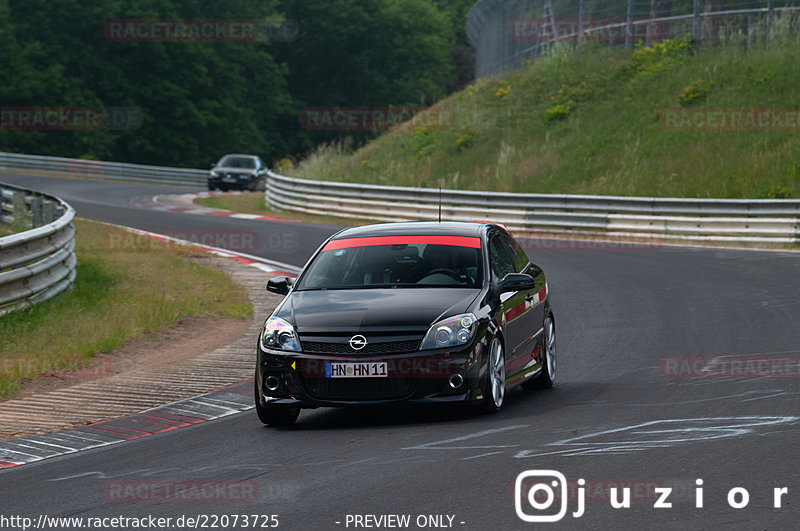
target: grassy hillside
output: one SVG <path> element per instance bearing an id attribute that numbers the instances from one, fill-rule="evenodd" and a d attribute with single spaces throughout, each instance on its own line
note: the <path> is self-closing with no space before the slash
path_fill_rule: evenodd
<path id="1" fill-rule="evenodd" d="M 721 127 L 710 130 L 665 128 L 658 109 L 683 109 L 698 114 L 707 109 L 800 109 L 800 34 L 796 20 L 785 17 L 778 20 L 781 31 L 768 46 L 756 45 L 746 52 L 745 35 L 724 35 L 722 47 L 696 52 L 688 41 L 676 40 L 630 51 L 588 47 L 576 52 L 564 47 L 517 71 L 493 79 L 481 80 L 435 106 L 442 116 L 453 116 L 437 125 L 420 125 L 393 129 L 353 152 L 346 143 L 324 146 L 294 167 L 289 164 L 279 169 L 301 178 L 399 185 L 523 192 L 604 194 L 735 198 L 800 197 L 800 122 L 782 129 L 737 130 Z"/>

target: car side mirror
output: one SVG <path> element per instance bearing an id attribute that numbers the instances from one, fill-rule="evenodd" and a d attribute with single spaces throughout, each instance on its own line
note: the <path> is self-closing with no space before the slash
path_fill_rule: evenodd
<path id="1" fill-rule="evenodd" d="M 284 277 L 274 277 L 267 282 L 266 291 L 282 295 L 288 294 L 292 283 L 291 279 Z"/>
<path id="2" fill-rule="evenodd" d="M 535 286 L 535 281 L 532 275 L 516 273 L 509 273 L 499 282 L 499 289 L 500 293 L 533 289 Z"/>

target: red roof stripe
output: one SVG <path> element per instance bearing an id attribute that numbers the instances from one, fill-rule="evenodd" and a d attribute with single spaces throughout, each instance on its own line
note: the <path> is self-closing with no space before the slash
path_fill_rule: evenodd
<path id="1" fill-rule="evenodd" d="M 332 240 L 323 248 L 323 251 L 327 251 L 345 248 L 369 246 L 388 245 L 409 244 L 444 245 L 473 248 L 480 249 L 480 238 L 476 237 L 452 236 L 443 236 L 429 235 L 427 236 L 390 236 L 368 237 L 352 238 Z"/>

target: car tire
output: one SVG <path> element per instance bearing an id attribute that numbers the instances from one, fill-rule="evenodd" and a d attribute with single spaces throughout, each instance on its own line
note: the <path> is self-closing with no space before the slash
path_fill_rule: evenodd
<path id="1" fill-rule="evenodd" d="M 262 406 L 260 402 L 260 395 L 257 380 L 254 382 L 255 404 L 255 408 L 259 419 L 263 424 L 271 426 L 284 426 L 293 424 L 299 416 L 300 411 L 300 407 L 272 406 Z"/>
<path id="2" fill-rule="evenodd" d="M 489 357 L 487 364 L 487 374 L 485 380 L 483 392 L 483 410 L 489 413 L 498 413 L 502 407 L 505 398 L 506 388 L 505 358 L 504 354 L 503 341 L 499 336 L 495 336 L 490 344 Z"/>
<path id="3" fill-rule="evenodd" d="M 549 314 L 545 320 L 543 336 L 542 370 L 539 375 L 523 384 L 524 389 L 544 389 L 552 387 L 555 381 L 556 369 L 556 337 L 554 320 L 552 314 Z"/>

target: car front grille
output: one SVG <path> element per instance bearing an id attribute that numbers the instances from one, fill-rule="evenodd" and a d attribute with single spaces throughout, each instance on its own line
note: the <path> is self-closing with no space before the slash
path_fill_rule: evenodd
<path id="1" fill-rule="evenodd" d="M 321 400 L 344 401 L 366 401 L 397 400 L 409 397 L 415 391 L 415 380 L 406 378 L 390 378 L 304 378 L 308 394 L 313 398 Z"/>
<path id="2" fill-rule="evenodd" d="M 398 341 L 368 343 L 365 347 L 360 350 L 356 350 L 351 347 L 348 342 L 339 343 L 329 342 L 306 341 L 301 339 L 302 351 L 306 353 L 319 354 L 377 354 L 408 353 L 418 351 L 421 339 Z"/>

